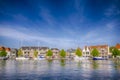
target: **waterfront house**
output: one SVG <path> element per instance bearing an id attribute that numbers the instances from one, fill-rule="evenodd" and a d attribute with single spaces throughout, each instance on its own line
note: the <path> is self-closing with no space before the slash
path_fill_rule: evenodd
<path id="1" fill-rule="evenodd" d="M 30 47 L 21 47 L 20 49 L 22 50 L 23 56 L 23 57 L 28 58 L 30 53 Z"/>
<path id="2" fill-rule="evenodd" d="M 38 51 L 37 49 L 38 53 L 38 56 L 42 56 L 46 57 L 46 54 L 49 49 L 48 47 L 38 47 Z"/>
<path id="3" fill-rule="evenodd" d="M 38 56 L 46 56 L 46 52 L 47 52 L 49 48 L 47 47 L 21 47 L 21 49 L 23 53 L 23 57 L 29 58 L 33 58 L 34 56 L 34 51 L 36 50 L 38 52 Z"/>
<path id="4" fill-rule="evenodd" d="M 90 51 L 93 52 L 91 51 L 95 48 L 99 51 L 100 55 L 100 57 L 108 57 L 110 55 L 109 50 L 109 46 L 107 45 L 98 45 L 94 46 L 89 46 Z"/>
<path id="5" fill-rule="evenodd" d="M 82 56 L 85 57 L 90 57 L 91 55 L 90 54 L 90 50 L 88 46 L 85 46 L 82 51 Z"/>
<path id="6" fill-rule="evenodd" d="M 51 49 L 53 53 L 53 58 L 59 58 L 59 56 L 60 50 L 57 48 L 51 48 Z"/>
<path id="7" fill-rule="evenodd" d="M 73 58 L 75 56 L 75 52 L 76 50 L 71 48 L 66 51 L 69 57 L 69 58 Z"/>
<path id="8" fill-rule="evenodd" d="M 18 57 L 18 53 L 17 55 L 18 50 L 14 48 L 12 48 L 10 54 L 10 58 L 13 59 L 17 57 Z"/>

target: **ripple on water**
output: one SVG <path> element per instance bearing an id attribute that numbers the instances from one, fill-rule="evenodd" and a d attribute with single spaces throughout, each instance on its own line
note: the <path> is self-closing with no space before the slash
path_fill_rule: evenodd
<path id="1" fill-rule="evenodd" d="M 97 80 L 99 79 L 104 80 L 102 79 L 111 80 L 119 80 L 120 78 L 120 62 L 111 61 L 107 60 L 101 61 L 89 61 L 89 60 L 81 62 L 69 61 L 62 61 L 58 60 L 52 61 L 49 62 L 45 60 L 41 61 L 34 61 L 30 60 L 22 61 L 6 60 L 8 61 L 0 61 L 0 80 L 17 80 L 15 79 L 22 80 Z"/>

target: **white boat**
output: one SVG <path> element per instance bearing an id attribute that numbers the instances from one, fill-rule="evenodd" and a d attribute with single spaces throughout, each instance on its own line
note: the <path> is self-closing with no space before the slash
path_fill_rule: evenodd
<path id="1" fill-rule="evenodd" d="M 89 58 L 84 57 L 80 57 L 76 56 L 75 58 L 74 56 L 74 60 L 85 60 Z"/>
<path id="2" fill-rule="evenodd" d="M 17 57 L 16 60 L 29 60 L 29 58 L 21 57 Z"/>

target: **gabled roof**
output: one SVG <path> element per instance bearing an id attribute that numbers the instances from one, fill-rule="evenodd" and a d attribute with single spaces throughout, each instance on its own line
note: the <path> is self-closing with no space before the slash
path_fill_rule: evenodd
<path id="1" fill-rule="evenodd" d="M 51 48 L 51 50 L 60 50 L 57 48 Z"/>

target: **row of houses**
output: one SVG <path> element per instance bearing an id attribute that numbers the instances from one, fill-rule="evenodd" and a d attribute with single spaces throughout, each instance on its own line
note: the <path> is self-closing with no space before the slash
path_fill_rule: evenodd
<path id="1" fill-rule="evenodd" d="M 95 46 L 86 46 L 82 49 L 80 48 L 82 52 L 82 56 L 85 57 L 91 57 L 91 51 L 95 48 L 99 51 L 100 55 L 100 57 L 109 57 L 113 54 L 111 52 L 110 54 L 109 47 L 108 45 L 97 45 Z M 23 46 L 25 47 L 21 47 L 20 50 L 22 51 L 23 55 L 22 56 L 27 58 L 30 57 L 34 57 L 34 51 L 36 50 L 38 52 L 38 56 L 46 56 L 47 51 L 51 48 L 49 48 L 47 47 L 37 47 Z M 13 48 L 9 49 L 11 48 L 2 47 L 1 45 L 0 50 L 1 51 L 2 50 L 6 50 L 7 54 L 7 56 L 10 56 L 8 57 L 12 58 L 18 57 L 18 50 Z M 66 50 L 67 56 L 68 57 L 75 57 L 76 56 L 75 53 L 76 49 L 71 49 L 73 48 Z M 53 53 L 53 56 L 51 57 L 55 58 L 59 58 L 59 54 L 60 50 L 57 48 L 52 48 L 51 49 Z M 120 50 L 120 44 L 116 44 L 116 46 L 115 47 Z"/>

